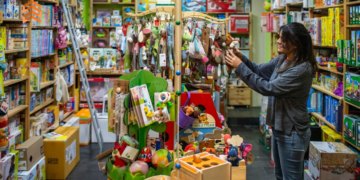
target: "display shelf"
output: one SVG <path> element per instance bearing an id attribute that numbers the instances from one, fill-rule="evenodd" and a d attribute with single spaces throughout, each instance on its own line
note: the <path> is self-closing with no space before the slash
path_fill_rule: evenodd
<path id="1" fill-rule="evenodd" d="M 29 78 L 26 77 L 25 78 L 17 79 L 10 79 L 3 82 L 4 87 L 5 87 L 21 82 L 25 81 Z"/>
<path id="2" fill-rule="evenodd" d="M 57 27 L 41 26 L 33 26 L 32 29 L 56 29 Z"/>
<path id="3" fill-rule="evenodd" d="M 93 28 L 116 28 L 121 26 L 93 26 Z"/>
<path id="4" fill-rule="evenodd" d="M 56 55 L 56 53 L 51 53 L 53 54 L 43 55 L 45 56 L 31 57 L 31 59 L 33 59 L 43 58 L 50 57 Z"/>
<path id="5" fill-rule="evenodd" d="M 336 95 L 332 92 L 326 89 L 325 88 L 318 85 L 312 84 L 312 88 L 313 88 L 324 93 L 333 97 L 339 100 L 343 99 L 342 98 L 342 97 Z"/>
<path id="6" fill-rule="evenodd" d="M 120 2 L 113 2 L 115 3 L 111 2 L 93 2 L 93 4 L 98 4 L 107 5 L 111 4 L 112 5 L 135 5 L 135 2 L 128 3 Z"/>
<path id="7" fill-rule="evenodd" d="M 71 114 L 75 111 L 73 110 L 69 112 L 66 112 L 64 115 L 64 119 L 63 117 L 64 120 L 68 118 L 66 117 L 69 117 L 71 115 L 73 115 Z"/>
<path id="8" fill-rule="evenodd" d="M 357 146 L 353 144 L 347 140 L 344 141 L 348 144 L 349 144 L 359 151 L 360 151 L 360 147 Z"/>
<path id="9" fill-rule="evenodd" d="M 285 11 L 286 10 L 285 7 L 280 7 L 278 8 L 270 10 L 272 11 Z"/>
<path id="10" fill-rule="evenodd" d="M 336 69 L 332 69 L 327 67 L 322 66 L 318 66 L 319 69 L 321 70 L 328 71 L 329 72 L 338 74 L 343 75 L 343 73 L 342 72 L 338 72 Z"/>
<path id="11" fill-rule="evenodd" d="M 57 67 L 61 68 L 65 67 L 74 63 L 73 62 L 72 60 L 71 62 L 69 62 L 63 65 Z"/>
<path id="12" fill-rule="evenodd" d="M 325 117 L 317 113 L 313 112 L 309 113 L 318 119 L 322 122 L 324 123 L 335 131 L 336 131 L 336 130 L 335 126 L 330 123 L 327 121 L 326 121 Z"/>
<path id="13" fill-rule="evenodd" d="M 46 101 L 41 103 L 41 105 L 35 107 L 33 111 L 30 112 L 30 115 L 38 111 L 54 102 L 54 99 L 50 99 L 52 100 L 48 100 Z"/>
<path id="14" fill-rule="evenodd" d="M 44 0 L 37 0 L 38 2 L 42 2 L 50 4 L 58 4 L 58 1 Z"/>
<path id="15" fill-rule="evenodd" d="M 347 101 L 344 101 L 345 103 L 354 107 L 358 109 L 360 109 L 360 106 L 354 105 L 354 104 Z"/>
<path id="16" fill-rule="evenodd" d="M 115 75 L 113 76 L 118 75 L 128 75 L 125 73 L 108 73 L 104 72 L 106 73 L 101 73 L 88 71 L 85 73 L 88 75 Z M 81 74 L 78 72 L 76 72 L 76 74 Z"/>
<path id="17" fill-rule="evenodd" d="M 287 4 L 287 6 L 296 7 L 302 7 L 303 6 L 303 2 L 299 2 L 295 3 L 291 3 Z"/>
<path id="18" fill-rule="evenodd" d="M 8 111 L 7 116 L 10 117 L 15 116 L 13 115 L 17 114 L 22 111 L 26 109 L 27 107 L 28 109 L 28 105 L 20 105 L 15 108 Z"/>
<path id="19" fill-rule="evenodd" d="M 345 5 L 343 4 L 339 4 L 337 5 L 333 5 L 318 7 L 313 8 L 316 10 L 328 9 L 331 8 L 342 7 Z"/>
<path id="20" fill-rule="evenodd" d="M 55 81 L 50 81 L 46 82 L 42 82 L 40 85 L 40 89 L 42 89 L 54 84 L 55 84 Z"/>
<path id="21" fill-rule="evenodd" d="M 22 22 L 22 19 L 3 19 L 3 22 Z"/>
<path id="22" fill-rule="evenodd" d="M 26 49 L 19 49 L 5 50 L 5 54 L 13 53 L 24 52 L 29 50 L 29 48 L 24 48 Z"/>
<path id="23" fill-rule="evenodd" d="M 346 5 L 360 5 L 360 1 L 354 1 L 352 2 L 346 2 Z"/>
<path id="24" fill-rule="evenodd" d="M 360 25 L 358 24 L 354 24 L 356 25 L 346 25 L 347 28 L 360 28 Z"/>
<path id="25" fill-rule="evenodd" d="M 335 49 L 338 47 L 332 46 L 325 46 L 314 44 L 313 47 L 316 48 L 328 48 Z"/>

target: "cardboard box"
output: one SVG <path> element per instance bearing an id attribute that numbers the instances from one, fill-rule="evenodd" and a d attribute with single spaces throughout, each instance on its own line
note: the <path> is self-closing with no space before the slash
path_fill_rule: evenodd
<path id="1" fill-rule="evenodd" d="M 28 171 L 44 156 L 43 143 L 43 137 L 41 136 L 34 136 L 25 141 L 25 142 L 16 148 L 19 152 L 19 170 L 24 171 Z"/>
<path id="2" fill-rule="evenodd" d="M 80 160 L 79 143 L 79 127 L 58 127 L 54 132 L 63 136 L 54 139 L 48 138 L 44 139 L 44 149 L 46 160 L 46 173 L 48 179 L 65 179 Z"/>
<path id="3" fill-rule="evenodd" d="M 344 136 L 345 140 L 346 140 L 354 145 L 356 145 L 357 139 L 358 139 L 357 136 L 356 125 L 359 120 L 360 122 L 360 118 L 358 116 L 350 115 L 344 115 Z"/>
<path id="4" fill-rule="evenodd" d="M 316 179 L 333 180 L 353 180 L 355 175 L 354 171 L 356 166 L 357 154 L 355 153 L 342 143 L 332 142 L 320 142 L 310 141 L 309 166 L 309 170 L 312 178 Z"/>
<path id="5" fill-rule="evenodd" d="M 45 157 L 42 157 L 39 161 L 34 164 L 29 171 L 19 171 L 18 176 L 18 180 L 46 180 L 46 172 L 45 161 Z"/>
<path id="6" fill-rule="evenodd" d="M 12 180 L 16 180 L 18 175 L 18 155 L 19 155 L 18 151 L 11 151 L 13 152 L 9 153 L 4 157 L 0 160 L 0 179 L 3 180 L 8 180 L 8 179 Z"/>

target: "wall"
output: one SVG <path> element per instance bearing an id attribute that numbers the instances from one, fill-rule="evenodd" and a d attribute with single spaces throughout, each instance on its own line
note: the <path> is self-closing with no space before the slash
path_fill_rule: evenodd
<path id="1" fill-rule="evenodd" d="M 266 34 L 261 32 L 260 23 L 261 25 L 261 13 L 265 11 L 264 10 L 263 6 L 264 0 L 252 0 L 252 41 L 253 39 L 252 48 L 252 53 L 253 57 L 252 61 L 256 63 L 256 64 L 260 64 L 265 62 L 265 47 L 270 49 L 270 41 L 265 41 L 266 42 L 268 42 L 268 47 L 267 45 L 266 47 L 264 42 L 266 35 L 264 35 Z M 253 90 L 252 97 L 252 106 L 257 107 L 261 106 L 261 101 L 262 95 L 254 91 Z M 270 57 L 269 55 L 267 59 L 271 58 Z"/>

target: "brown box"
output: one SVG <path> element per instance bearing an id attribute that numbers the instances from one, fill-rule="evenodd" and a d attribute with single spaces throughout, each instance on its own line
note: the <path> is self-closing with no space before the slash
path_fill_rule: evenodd
<path id="1" fill-rule="evenodd" d="M 44 156 L 43 137 L 41 136 L 34 136 L 36 137 L 32 137 L 27 140 L 18 147 L 15 149 L 19 151 L 19 166 L 18 170 L 21 171 L 28 171 Z"/>
<path id="2" fill-rule="evenodd" d="M 80 160 L 79 143 L 79 127 L 58 127 L 54 132 L 63 136 L 53 139 L 48 138 L 44 139 L 44 150 L 46 161 L 46 178 L 49 179 L 66 179 L 66 178 L 75 166 Z"/>

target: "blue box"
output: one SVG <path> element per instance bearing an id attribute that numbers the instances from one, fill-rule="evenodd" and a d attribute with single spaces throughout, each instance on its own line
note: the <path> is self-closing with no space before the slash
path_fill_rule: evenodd
<path id="1" fill-rule="evenodd" d="M 323 93 L 322 92 L 318 92 L 317 95 L 317 113 L 321 115 L 324 115 L 322 114 L 323 104 Z"/>

